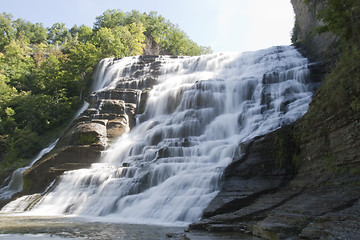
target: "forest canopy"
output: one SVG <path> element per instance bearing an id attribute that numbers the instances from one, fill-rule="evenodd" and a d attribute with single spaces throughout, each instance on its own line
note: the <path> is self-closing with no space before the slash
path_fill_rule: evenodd
<path id="1" fill-rule="evenodd" d="M 199 46 L 188 37 L 178 26 L 171 23 L 155 12 L 141 13 L 137 11 L 125 12 L 118 10 L 107 10 L 100 16 L 96 17 L 93 28 L 83 25 L 67 29 L 64 23 L 54 23 L 51 27 L 45 28 L 42 23 L 32 23 L 21 18 L 14 20 L 12 15 L 8 13 L 0 13 L 0 170 L 12 169 L 27 163 L 35 154 L 49 143 L 67 123 L 88 93 L 94 69 L 101 59 L 107 57 L 122 57 L 143 54 L 143 50 L 156 45 L 162 54 L 181 55 L 197 55 L 211 53 L 210 48 Z"/>

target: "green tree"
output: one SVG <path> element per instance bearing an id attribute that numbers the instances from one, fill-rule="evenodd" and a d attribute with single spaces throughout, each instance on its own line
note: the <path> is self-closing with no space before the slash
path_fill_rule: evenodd
<path id="1" fill-rule="evenodd" d="M 59 102 L 60 94 L 66 91 L 65 86 L 65 81 L 64 81 L 66 73 L 62 67 L 65 61 L 67 61 L 66 56 L 61 53 L 57 55 L 54 53 L 50 53 L 46 60 L 42 62 L 40 66 L 37 70 L 37 77 L 35 81 L 36 87 L 40 90 L 39 92 L 47 94 L 55 97 L 57 102 Z"/>
<path id="2" fill-rule="evenodd" d="M 146 30 L 145 29 L 142 24 L 143 23 L 135 23 L 135 22 L 127 25 L 123 27 L 120 27 L 114 28 L 114 36 L 120 38 L 124 46 L 125 46 L 123 55 L 126 56 L 141 55 L 143 51 L 144 46 L 146 46 L 142 43 L 145 41 L 145 35 L 142 33 Z"/>
<path id="3" fill-rule="evenodd" d="M 145 28 L 146 29 L 145 34 L 147 37 L 151 37 L 156 43 L 158 43 L 163 39 L 165 38 L 167 30 L 170 24 L 171 23 L 166 22 L 166 19 L 160 15 L 158 17 L 157 12 L 152 11 L 148 14 L 145 15 L 145 18 L 143 23 Z"/>
<path id="4" fill-rule="evenodd" d="M 325 24 L 320 30 L 321 32 L 330 31 L 337 35 L 342 39 L 353 44 L 360 45 L 360 24 L 359 26 L 360 18 L 360 5 L 358 0 L 327 0 L 327 4 L 325 8 L 319 13 L 319 18 L 323 20 Z"/>
<path id="5" fill-rule="evenodd" d="M 144 23 L 146 20 L 146 13 L 142 14 L 138 11 L 137 10 L 133 10 L 130 12 L 125 13 L 125 16 L 123 25 L 128 25 L 134 23 L 138 24 L 140 23 L 144 24 Z"/>
<path id="6" fill-rule="evenodd" d="M 12 99 L 18 95 L 17 90 L 13 87 L 9 86 L 6 82 L 8 81 L 5 75 L 1 74 L 1 71 L 0 74 L 0 136 L 7 134 L 12 132 L 16 126 L 16 125 L 15 121 L 13 117 L 15 113 L 15 112 L 12 108 L 8 107 L 8 106 Z"/>
<path id="7" fill-rule="evenodd" d="M 14 21 L 13 24 L 16 30 L 16 38 L 18 39 L 24 37 L 28 38 L 31 44 L 37 44 L 45 42 L 47 38 L 47 32 L 46 30 L 41 23 L 32 24 L 31 22 L 24 20 L 20 18 Z"/>
<path id="8" fill-rule="evenodd" d="M 51 26 L 53 27 L 48 28 L 48 39 L 49 43 L 54 44 L 61 44 L 65 42 L 65 38 L 67 33 L 67 30 L 64 23 L 56 23 Z"/>
<path id="9" fill-rule="evenodd" d="M 101 55 L 100 49 L 96 47 L 92 44 L 88 42 L 84 44 L 77 44 L 74 48 L 70 49 L 69 56 L 69 61 L 66 62 L 66 65 L 68 82 L 72 82 L 68 86 L 68 91 L 71 96 L 77 96 L 81 99 L 83 98 L 83 94 L 89 87 L 95 65 L 101 60 L 102 53 Z"/>
<path id="10" fill-rule="evenodd" d="M 6 76 L 1 73 L 1 69 L 0 72 L 0 108 L 3 109 L 8 104 L 11 99 L 17 95 L 17 90 L 13 87 L 10 86 L 6 83 L 9 81 L 6 77 Z"/>
<path id="11" fill-rule="evenodd" d="M 28 39 L 24 38 L 25 39 L 11 40 L 4 48 L 4 54 L 0 56 L 0 68 L 2 69 L 2 73 L 10 81 L 7 83 L 19 90 L 28 90 L 30 85 L 29 80 L 30 80 L 31 72 L 34 66 L 34 61 L 29 53 L 30 49 L 29 50 L 28 43 L 29 45 Z"/>
<path id="12" fill-rule="evenodd" d="M 125 25 L 125 13 L 119 10 L 117 10 L 111 9 L 113 10 L 108 9 L 100 16 L 96 17 L 96 20 L 94 24 L 94 30 L 99 30 L 102 28 L 106 28 L 110 29 L 121 26 Z"/>
<path id="13" fill-rule="evenodd" d="M 42 148 L 47 140 L 59 131 L 70 118 L 82 99 L 88 94 L 95 66 L 103 57 L 122 57 L 142 54 L 145 46 L 144 42 L 154 42 L 170 53 L 182 55 L 197 55 L 210 50 L 199 46 L 188 38 L 186 34 L 177 27 L 155 12 L 141 13 L 135 10 L 125 13 L 119 10 L 107 10 L 101 16 L 97 17 L 93 28 L 84 25 L 74 26 L 68 30 L 63 23 L 56 23 L 46 30 L 41 23 L 34 24 L 23 19 L 12 20 L 12 15 L 5 13 L 0 14 L 0 171 L 5 168 L 14 168 L 22 166 L 37 152 Z"/>
<path id="14" fill-rule="evenodd" d="M 191 56 L 204 54 L 211 53 L 211 49 L 210 48 L 202 47 L 198 46 L 196 43 L 189 39 L 189 37 L 181 30 L 175 25 L 169 25 L 164 39 L 160 42 L 163 48 L 169 52 L 170 54 L 177 55 L 186 55 Z"/>
<path id="15" fill-rule="evenodd" d="M 93 42 L 95 46 L 100 48 L 102 53 L 103 53 L 104 58 L 106 56 L 119 57 L 123 57 L 123 51 L 124 47 L 123 44 L 120 39 L 115 37 L 112 30 L 111 29 L 106 27 L 101 27 L 96 33 L 93 39 Z"/>
<path id="16" fill-rule="evenodd" d="M 4 12 L 5 13 L 0 13 L 0 51 L 2 51 L 4 47 L 5 46 L 10 43 L 10 41 L 14 39 L 15 34 L 15 30 L 12 25 L 12 15 Z"/>
<path id="17" fill-rule="evenodd" d="M 80 25 L 82 26 L 78 27 L 75 25 L 75 26 L 71 28 L 69 32 L 70 32 L 73 38 L 75 38 L 76 37 L 78 41 L 82 43 L 87 43 L 85 42 L 91 41 L 93 34 L 93 32 L 91 28 L 85 25 Z"/>
<path id="18" fill-rule="evenodd" d="M 137 55 L 142 53 L 143 45 L 143 41 L 146 39 L 143 33 L 144 29 L 142 25 L 134 23 L 129 25 L 123 26 L 118 26 L 111 29 L 104 27 L 100 28 L 96 33 L 93 39 L 94 45 L 97 47 L 99 47 L 104 57 L 121 57 L 133 55 Z"/>

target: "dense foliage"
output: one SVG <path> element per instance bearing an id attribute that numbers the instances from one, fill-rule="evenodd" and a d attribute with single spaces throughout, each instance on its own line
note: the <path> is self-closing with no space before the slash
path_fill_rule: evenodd
<path id="1" fill-rule="evenodd" d="M 334 68 L 329 75 L 324 85 L 323 93 L 331 98 L 326 107 L 328 112 L 338 109 L 347 109 L 350 114 L 358 114 L 360 111 L 360 6 L 358 0 L 327 0 L 327 6 L 319 14 L 319 18 L 326 24 L 320 28 L 320 32 L 330 31 L 339 37 L 340 41 L 339 56 Z"/>
<path id="2" fill-rule="evenodd" d="M 320 11 L 317 17 L 325 24 L 317 29 L 321 33 L 329 31 L 336 35 L 339 39 L 339 41 L 335 63 L 332 67 L 323 82 L 321 87 L 317 93 L 313 102 L 305 119 L 309 120 L 308 125 L 308 129 L 310 132 L 314 122 L 320 122 L 332 117 L 339 115 L 350 121 L 360 118 L 360 6 L 358 0 L 327 0 L 325 8 Z M 308 4 L 314 3 L 317 0 L 307 0 Z"/>
<path id="3" fill-rule="evenodd" d="M 187 35 L 175 25 L 169 22 L 155 12 L 141 14 L 137 11 L 125 13 L 118 10 L 107 10 L 102 15 L 97 17 L 93 28 L 83 25 L 67 29 L 63 23 L 56 23 L 47 29 L 40 23 L 34 24 L 22 19 L 13 20 L 12 14 L 0 13 L 0 170 L 13 168 L 23 164 L 48 143 L 67 123 L 88 93 L 94 68 L 101 59 L 107 57 L 122 57 L 142 54 L 146 41 L 158 44 L 164 53 L 179 55 L 197 55 L 210 52 L 209 48 L 199 46 L 189 39 Z"/>

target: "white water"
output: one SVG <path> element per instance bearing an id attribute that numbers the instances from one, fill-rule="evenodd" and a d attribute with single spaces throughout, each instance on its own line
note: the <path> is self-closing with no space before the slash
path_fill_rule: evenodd
<path id="1" fill-rule="evenodd" d="M 16 170 L 6 179 L 5 180 L 0 189 L 0 200 L 7 200 L 11 198 L 15 193 L 22 191 L 23 187 L 23 173 L 32 166 L 39 160 L 47 153 L 51 151 L 56 145 L 59 139 L 57 139 L 47 147 L 39 152 L 39 153 L 32 161 L 28 166 L 23 167 Z M 73 120 L 74 120 L 89 107 L 89 103 L 85 101 L 84 102 L 82 106 L 75 114 L 73 118 Z"/>
<path id="2" fill-rule="evenodd" d="M 24 172 L 28 169 L 44 155 L 52 150 L 55 146 L 58 140 L 58 138 L 56 141 L 52 143 L 46 148 L 40 151 L 40 152 L 33 160 L 28 166 L 20 168 L 14 171 L 10 177 L 3 182 L 8 182 L 6 185 L 1 188 L 0 189 L 0 200 L 7 200 L 11 198 L 14 194 L 21 191 L 23 187 L 23 180 L 22 176 Z"/>
<path id="3" fill-rule="evenodd" d="M 161 58 L 162 63 L 161 74 L 156 85 L 150 93 L 144 114 L 138 116 L 139 125 L 130 132 L 120 137 L 105 154 L 100 163 L 95 164 L 89 169 L 83 169 L 67 172 L 62 176 L 60 184 L 48 194 L 27 214 L 46 215 L 69 214 L 88 217 L 97 220 L 148 224 L 181 225 L 196 221 L 200 218 L 203 210 L 219 191 L 221 175 L 224 169 L 233 159 L 241 155 L 239 148 L 240 143 L 276 129 L 283 125 L 294 121 L 306 112 L 312 95 L 305 84 L 308 75 L 307 62 L 292 46 L 282 46 L 259 51 L 240 54 L 218 54 L 180 59 Z M 107 63 L 114 69 L 116 64 L 123 66 L 137 58 L 126 58 L 115 63 L 109 59 L 104 62 L 98 70 L 99 79 L 94 89 L 106 89 L 114 87 L 122 70 L 106 71 Z M 23 203 L 13 203 L 1 209 L 4 214 L 16 211 Z"/>

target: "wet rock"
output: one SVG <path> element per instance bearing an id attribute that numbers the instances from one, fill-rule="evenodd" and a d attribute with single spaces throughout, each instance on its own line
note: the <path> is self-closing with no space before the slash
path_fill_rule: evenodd
<path id="1" fill-rule="evenodd" d="M 128 122 L 126 118 L 124 117 L 122 118 L 115 119 L 113 120 L 109 120 L 106 125 L 107 133 L 107 137 L 111 139 L 114 139 L 120 136 L 129 130 Z"/>
<path id="2" fill-rule="evenodd" d="M 190 229 L 201 229 L 209 231 L 220 231 L 245 229 L 255 235 L 265 239 L 357 239 L 360 207 L 359 201 L 360 197 L 360 165 L 358 148 L 360 148 L 360 124 L 358 120 L 347 117 L 343 114 L 339 113 L 314 126 L 308 136 L 304 134 L 305 124 L 309 124 L 303 118 L 291 125 L 259 138 L 242 146 L 242 152 L 246 153 L 232 162 L 225 170 L 223 187 L 219 194 L 214 199 L 206 210 L 203 219 L 190 225 Z"/>
<path id="3" fill-rule="evenodd" d="M 101 99 L 100 101 L 99 99 L 97 104 L 98 104 L 97 108 L 99 109 L 99 114 L 106 114 L 110 113 L 117 114 L 122 115 L 120 114 L 125 114 L 125 103 L 123 100 L 109 99 Z"/>
<path id="4" fill-rule="evenodd" d="M 156 82 L 159 68 L 161 64 L 160 57 L 156 55 L 150 56 L 139 56 L 138 61 L 124 70 L 124 76 L 119 76 L 121 79 L 115 89 L 108 89 L 94 93 L 88 98 L 89 108 L 82 113 L 65 131 L 55 148 L 41 159 L 24 173 L 24 191 L 16 195 L 16 197 L 26 194 L 44 191 L 49 184 L 55 180 L 65 171 L 90 167 L 92 163 L 97 162 L 101 156 L 101 152 L 107 147 L 109 143 L 124 133 L 128 131 L 136 125 L 136 113 L 144 110 L 147 97 L 147 93 Z M 152 71 L 144 71 L 145 68 Z"/>
<path id="5" fill-rule="evenodd" d="M 39 161 L 23 173 L 23 177 L 24 181 L 23 192 L 16 195 L 27 194 L 40 193 L 44 191 L 47 187 L 51 183 L 65 171 L 67 171 L 82 168 L 86 168 L 90 167 L 92 163 L 97 161 L 101 154 L 101 151 L 105 148 L 100 145 L 90 145 L 74 146 L 74 145 L 58 149 L 47 154 Z"/>
<path id="6" fill-rule="evenodd" d="M 252 142 L 246 143 L 241 146 L 243 154 L 240 158 L 236 159 L 226 168 L 224 173 L 225 179 L 220 193 L 215 197 L 204 211 L 204 217 L 210 217 L 219 214 L 236 211 L 252 203 L 261 195 L 275 190 L 286 183 L 294 174 L 294 166 L 289 155 L 296 151 L 295 147 L 290 139 L 289 140 L 287 134 L 290 130 L 290 127 L 279 130 L 276 134 L 270 134 L 256 139 Z M 277 150 L 281 155 L 276 154 Z M 280 142 L 285 145 L 280 146 Z"/>

